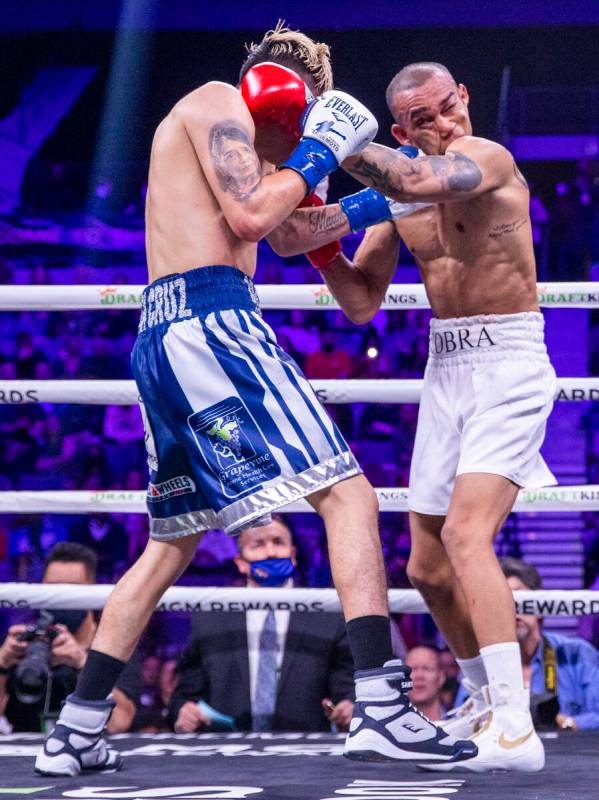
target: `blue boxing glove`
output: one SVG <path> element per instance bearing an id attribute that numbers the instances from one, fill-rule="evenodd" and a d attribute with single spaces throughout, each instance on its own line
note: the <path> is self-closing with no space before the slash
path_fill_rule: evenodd
<path id="1" fill-rule="evenodd" d="M 335 90 L 330 90 L 314 100 L 306 109 L 301 119 L 302 138 L 287 160 L 279 168 L 291 169 L 299 173 L 305 180 L 307 187 L 307 194 L 312 192 L 321 180 L 338 168 L 341 163 L 349 156 L 358 153 L 374 139 L 378 130 L 378 123 L 370 111 L 361 103 L 346 93 Z"/>
<path id="2" fill-rule="evenodd" d="M 339 203 L 348 220 L 350 227 L 354 233 L 376 224 L 386 221 L 392 221 L 412 214 L 421 209 L 429 207 L 431 203 L 404 203 L 392 200 L 379 192 L 371 188 L 366 188 L 358 192 L 340 199 Z M 411 146 L 403 146 L 397 149 L 409 158 L 416 158 L 419 154 L 418 148 Z"/>

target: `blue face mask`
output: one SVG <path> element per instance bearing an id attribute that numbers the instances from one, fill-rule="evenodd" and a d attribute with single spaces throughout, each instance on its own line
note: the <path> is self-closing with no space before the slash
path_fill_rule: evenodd
<path id="1" fill-rule="evenodd" d="M 260 586 L 271 587 L 277 587 L 283 585 L 293 572 L 294 568 L 291 558 L 273 558 L 249 562 L 251 576 Z"/>

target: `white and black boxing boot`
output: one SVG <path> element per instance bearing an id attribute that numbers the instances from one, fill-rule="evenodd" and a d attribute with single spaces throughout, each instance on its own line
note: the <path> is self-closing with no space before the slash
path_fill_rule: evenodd
<path id="1" fill-rule="evenodd" d="M 478 745 L 478 753 L 476 757 L 462 764 L 419 764 L 420 768 L 427 771 L 461 771 L 484 772 L 497 770 L 525 772 L 536 772 L 543 769 L 545 762 L 544 747 L 535 730 L 529 708 L 530 697 L 528 689 L 513 690 L 506 683 L 483 687 L 483 693 L 488 693 L 490 704 L 489 712 L 483 724 L 470 740 Z"/>
<path id="2" fill-rule="evenodd" d="M 110 698 L 99 701 L 82 700 L 71 693 L 65 702 L 55 727 L 47 737 L 43 747 L 36 759 L 35 770 L 38 774 L 53 776 L 75 776 L 84 771 L 111 772 L 119 770 L 122 765 L 122 758 L 117 751 L 109 748 L 102 735 L 105 726 L 115 706 L 115 702 Z"/>
<path id="3" fill-rule="evenodd" d="M 454 762 L 472 758 L 478 753 L 475 742 L 455 738 L 430 721 L 411 704 L 408 693 L 412 687 L 410 676 L 411 669 L 398 660 L 390 660 L 382 668 L 358 671 L 354 675 L 356 683 L 356 701 L 344 752 L 346 758 L 363 761 L 409 760 L 418 761 Z"/>

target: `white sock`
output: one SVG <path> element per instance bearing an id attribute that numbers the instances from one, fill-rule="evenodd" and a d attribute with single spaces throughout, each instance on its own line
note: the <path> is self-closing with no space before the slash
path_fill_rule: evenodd
<path id="1" fill-rule="evenodd" d="M 468 682 L 477 689 L 480 689 L 488 683 L 487 674 L 483 660 L 480 654 L 478 656 L 468 659 L 464 659 L 456 658 L 456 661 L 459 666 L 462 673 Z"/>
<path id="2" fill-rule="evenodd" d="M 489 685 L 505 684 L 514 692 L 521 692 L 524 688 L 520 649 L 517 642 L 506 642 L 487 646 L 480 649 L 480 653 L 486 670 Z"/>

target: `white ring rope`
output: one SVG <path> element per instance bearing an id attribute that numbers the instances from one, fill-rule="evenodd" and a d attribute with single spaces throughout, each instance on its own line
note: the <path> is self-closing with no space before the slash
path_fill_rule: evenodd
<path id="1" fill-rule="evenodd" d="M 172 587 L 164 594 L 156 610 L 189 612 L 200 611 L 244 611 L 254 609 L 276 609 L 306 612 L 338 612 L 342 609 L 335 589 L 200 587 Z M 110 585 L 0 583 L 0 608 L 90 609 L 97 610 L 103 608 L 110 593 L 114 587 Z M 599 614 L 599 592 L 587 590 L 541 590 L 537 591 L 516 591 L 514 596 L 519 613 L 536 614 L 543 616 L 575 616 L 587 614 Z M 390 611 L 394 613 L 429 613 L 420 593 L 412 589 L 393 589 L 388 592 Z"/>
<path id="2" fill-rule="evenodd" d="M 112 490 L 100 491 L 94 490 L 0 491 L 0 513 L 62 513 L 73 514 L 96 513 L 146 513 L 146 491 Z M 522 489 L 513 510 L 519 512 L 599 511 L 599 485 L 579 485 L 529 489 Z M 381 512 L 408 512 L 408 488 L 390 487 L 376 489 Z M 304 500 L 299 500 L 284 506 L 287 513 L 315 513 L 313 508 Z"/>
<path id="3" fill-rule="evenodd" d="M 0 382 L 0 404 L 65 403 L 105 405 L 134 405 L 140 400 L 134 380 L 9 380 Z M 363 402 L 384 403 L 419 403 L 422 387 L 422 379 L 367 379 L 363 380 L 315 380 L 311 383 L 321 402 L 331 404 Z M 559 401 L 580 401 L 599 400 L 599 377 L 586 378 L 558 378 L 555 399 Z"/>
<path id="4" fill-rule="evenodd" d="M 14 286 L 3 286 L 0 295 L 0 310 L 8 311 L 33 310 L 79 310 L 140 308 L 142 285 L 59 285 L 42 285 L 28 286 L 18 285 Z M 323 310 L 340 308 L 325 284 L 292 284 L 288 285 L 260 285 L 256 287 L 263 309 L 280 309 Z M 544 307 L 599 308 L 599 282 L 556 282 L 537 285 L 539 304 Z M 422 284 L 392 284 L 387 291 L 381 309 L 422 309 L 430 307 Z"/>

